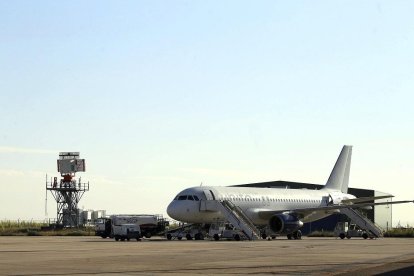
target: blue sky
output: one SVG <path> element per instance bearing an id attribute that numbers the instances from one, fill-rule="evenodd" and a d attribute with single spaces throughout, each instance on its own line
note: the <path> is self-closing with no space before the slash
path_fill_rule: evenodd
<path id="1" fill-rule="evenodd" d="M 198 185 L 227 185 L 280 179 L 324 184 L 343 144 L 354 144 L 351 187 L 375 189 L 395 194 L 398 199 L 414 199 L 413 147 L 414 57 L 414 4 L 410 1 L 294 1 L 137 1 L 1 1 L 0 8 L 0 180 L 3 189 L 0 218 L 44 219 L 45 173 L 56 175 L 56 161 L 59 151 L 80 151 L 87 162 L 87 172 L 81 175 L 91 182 L 91 189 L 81 201 L 81 207 L 107 210 L 111 213 L 149 212 L 162 214 L 173 196 L 183 188 Z M 413 206 L 394 207 L 394 222 L 414 224 L 412 217 Z M 48 217 L 54 217 L 55 206 L 50 195 Z M 28 203 L 32 208 L 21 208 Z"/>

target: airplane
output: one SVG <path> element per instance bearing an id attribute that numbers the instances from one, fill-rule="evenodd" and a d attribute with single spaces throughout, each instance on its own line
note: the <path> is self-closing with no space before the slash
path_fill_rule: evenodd
<path id="1" fill-rule="evenodd" d="M 261 227 L 268 227 L 273 233 L 287 235 L 288 238 L 301 239 L 300 229 L 304 223 L 315 221 L 339 212 L 344 208 L 370 208 L 374 205 L 381 205 L 414 202 L 412 201 L 401 201 L 374 203 L 373 200 L 393 197 L 392 195 L 384 196 L 357 198 L 351 194 L 347 194 L 349 179 L 352 150 L 352 146 L 344 145 L 325 186 L 321 190 L 240 187 L 199 186 L 186 189 L 180 192 L 167 207 L 167 214 L 172 218 L 181 222 L 200 224 L 210 224 L 226 218 L 221 211 L 204 210 L 201 206 L 203 201 L 229 201 L 246 215 L 254 225 Z"/>

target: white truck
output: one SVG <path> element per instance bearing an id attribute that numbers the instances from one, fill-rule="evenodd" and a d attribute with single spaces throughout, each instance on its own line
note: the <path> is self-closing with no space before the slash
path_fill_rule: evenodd
<path id="1" fill-rule="evenodd" d="M 361 237 L 365 239 L 369 237 L 368 233 L 360 229 L 359 229 L 357 225 L 353 223 L 343 222 L 338 222 L 334 230 L 334 236 L 343 239 L 346 237 L 348 240 L 352 237 Z"/>
<path id="2" fill-rule="evenodd" d="M 222 222 L 220 223 L 215 223 L 211 224 L 209 229 L 208 236 L 213 238 L 216 241 L 223 239 L 230 240 L 234 240 L 238 241 L 246 239 L 246 237 L 241 230 L 235 229 L 231 224 Z"/>
<path id="3" fill-rule="evenodd" d="M 164 219 L 159 215 L 113 215 L 108 218 L 104 218 L 98 219 L 95 225 L 95 235 L 104 238 L 110 237 L 114 237 L 113 232 L 113 226 L 125 224 L 134 224 L 139 226 L 142 237 L 150 238 L 154 234 L 156 234 L 164 230 L 166 225 L 168 225 L 168 221 Z"/>
<path id="4" fill-rule="evenodd" d="M 138 241 L 142 240 L 141 239 L 141 235 L 140 228 L 138 225 L 134 224 L 123 224 L 119 225 L 113 225 L 112 229 L 113 233 L 112 234 L 116 242 L 120 240 L 123 241 L 132 239 L 136 239 Z"/>

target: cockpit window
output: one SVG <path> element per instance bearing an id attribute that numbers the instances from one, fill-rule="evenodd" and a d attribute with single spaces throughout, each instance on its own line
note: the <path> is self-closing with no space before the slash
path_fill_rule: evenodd
<path id="1" fill-rule="evenodd" d="M 174 200 L 188 200 L 199 201 L 200 199 L 195 195 L 177 195 Z"/>

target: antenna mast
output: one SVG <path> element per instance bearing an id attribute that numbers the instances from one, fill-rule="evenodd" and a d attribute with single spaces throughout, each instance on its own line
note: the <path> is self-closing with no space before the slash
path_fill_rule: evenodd
<path id="1" fill-rule="evenodd" d="M 89 182 L 85 183 L 81 183 L 80 177 L 78 181 L 75 178 L 76 172 L 85 172 L 85 159 L 79 159 L 79 152 L 60 152 L 57 162 L 57 168 L 60 173 L 62 178 L 58 181 L 58 177 L 54 177 L 49 183 L 46 177 L 46 191 L 48 190 L 51 192 L 57 203 L 57 212 L 56 225 L 64 227 L 78 227 L 81 225 L 80 220 L 80 213 L 78 208 L 78 204 L 84 193 L 89 190 Z"/>

